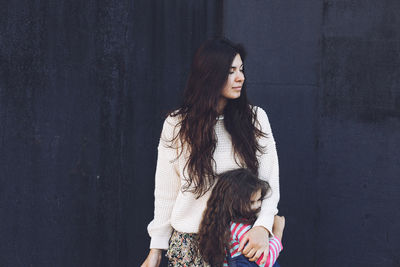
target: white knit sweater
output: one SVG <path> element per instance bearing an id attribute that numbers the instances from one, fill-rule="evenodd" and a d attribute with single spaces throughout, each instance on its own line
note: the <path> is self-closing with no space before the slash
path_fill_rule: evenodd
<path id="1" fill-rule="evenodd" d="M 173 228 L 180 232 L 191 233 L 197 233 L 211 190 L 198 199 L 191 192 L 182 192 L 181 188 L 185 182 L 183 174 L 183 168 L 187 159 L 187 151 L 186 149 L 178 159 L 174 161 L 178 154 L 176 149 L 166 147 L 172 143 L 166 141 L 172 139 L 178 132 L 178 126 L 174 132 L 174 127 L 178 121 L 178 117 L 173 117 L 169 116 L 164 122 L 159 144 L 158 147 L 158 154 L 155 178 L 155 203 L 154 218 L 148 226 L 148 232 L 151 238 L 150 248 L 167 249 L 170 236 Z M 272 234 L 272 228 L 274 216 L 278 211 L 277 206 L 280 198 L 279 185 L 279 172 L 278 159 L 274 140 L 268 118 L 266 112 L 261 108 L 253 106 L 254 110 L 257 110 L 257 117 L 261 125 L 261 130 L 269 136 L 259 139 L 259 143 L 263 146 L 267 146 L 265 154 L 257 154 L 259 161 L 259 175 L 261 179 L 268 181 L 273 192 L 263 201 L 260 214 L 254 226 L 260 225 L 266 227 Z M 230 135 L 225 129 L 223 122 L 223 115 L 218 117 L 215 129 L 217 140 L 217 145 L 213 157 L 216 163 L 215 171 L 218 173 L 241 167 L 235 163 Z M 187 171 L 185 169 L 185 176 L 188 177 Z"/>

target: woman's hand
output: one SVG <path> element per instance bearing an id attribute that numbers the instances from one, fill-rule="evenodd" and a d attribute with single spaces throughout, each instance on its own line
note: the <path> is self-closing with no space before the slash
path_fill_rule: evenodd
<path id="1" fill-rule="evenodd" d="M 142 267 L 157 267 L 160 265 L 161 261 L 161 256 L 162 250 L 160 249 L 151 249 L 146 259 L 141 266 Z"/>
<path id="2" fill-rule="evenodd" d="M 257 261 L 262 254 L 265 253 L 260 264 L 264 264 L 266 262 L 269 251 L 269 233 L 267 229 L 261 226 L 255 226 L 246 233 L 242 239 L 239 245 L 238 251 L 242 253 L 245 256 L 251 261 Z"/>

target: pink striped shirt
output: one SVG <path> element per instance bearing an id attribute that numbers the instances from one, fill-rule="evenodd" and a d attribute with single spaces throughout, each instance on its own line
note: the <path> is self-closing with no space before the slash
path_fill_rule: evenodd
<path id="1" fill-rule="evenodd" d="M 231 222 L 231 226 L 230 228 L 231 232 L 230 249 L 231 257 L 233 258 L 242 255 L 242 253 L 238 251 L 240 241 L 241 241 L 245 234 L 250 230 L 252 226 L 248 224 L 246 224 Z M 276 261 L 279 255 L 283 248 L 280 240 L 276 237 L 271 237 L 269 240 L 269 252 L 266 263 L 261 265 L 260 263 L 264 256 L 264 254 L 262 254 L 256 263 L 262 267 L 272 267 Z M 229 267 L 227 263 L 226 258 L 224 262 L 224 267 Z"/>

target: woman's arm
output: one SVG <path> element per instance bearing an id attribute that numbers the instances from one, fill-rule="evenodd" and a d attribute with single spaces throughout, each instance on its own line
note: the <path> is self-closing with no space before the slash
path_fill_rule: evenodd
<path id="1" fill-rule="evenodd" d="M 161 256 L 162 250 L 158 249 L 151 249 L 146 259 L 142 264 L 141 267 L 157 267 L 160 265 L 161 261 Z"/>
<path id="2" fill-rule="evenodd" d="M 252 261 L 257 261 L 262 253 L 268 254 L 269 248 L 268 238 L 273 235 L 272 229 L 274 218 L 278 211 L 277 206 L 280 198 L 279 185 L 279 169 L 278 160 L 275 142 L 266 112 L 261 108 L 257 106 L 257 118 L 260 124 L 261 130 L 268 136 L 259 138 L 259 143 L 265 150 L 263 154 L 258 153 L 259 163 L 259 178 L 268 182 L 271 188 L 271 191 L 263 201 L 259 215 L 251 230 L 245 235 L 245 241 L 240 242 L 239 250 Z M 263 259 L 260 263 L 264 264 L 267 259 Z"/>
<path id="3" fill-rule="evenodd" d="M 170 142 L 176 133 L 175 124 L 176 126 L 176 119 L 172 117 L 168 117 L 164 122 L 159 144 L 155 177 L 155 188 L 154 195 L 155 199 L 154 210 L 154 218 L 148 226 L 148 232 L 151 238 L 150 248 L 155 249 L 168 249 L 168 243 L 172 232 L 172 228 L 170 224 L 170 219 L 173 207 L 180 188 L 180 181 L 178 165 L 178 160 L 175 160 L 177 156 L 177 151 L 176 146 L 170 147 L 173 142 Z"/>
<path id="4" fill-rule="evenodd" d="M 272 132 L 270 124 L 266 112 L 262 108 L 258 108 L 258 119 L 261 125 L 261 130 L 268 135 L 266 137 L 262 137 L 259 141 L 262 146 L 266 146 L 266 153 L 260 155 L 259 160 L 260 165 L 259 168 L 259 177 L 264 180 L 268 182 L 271 188 L 271 192 L 267 196 L 262 202 L 261 210 L 255 223 L 254 226 L 262 226 L 266 228 L 273 237 L 272 227 L 274 221 L 274 217 L 278 212 L 277 208 L 280 197 L 279 180 L 279 166 L 278 159 L 275 142 Z"/>

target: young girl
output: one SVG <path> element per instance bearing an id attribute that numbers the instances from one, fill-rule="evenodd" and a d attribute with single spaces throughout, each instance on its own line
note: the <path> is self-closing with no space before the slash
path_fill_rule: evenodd
<path id="1" fill-rule="evenodd" d="M 257 215 L 260 210 L 262 201 L 270 190 L 269 184 L 262 180 L 246 169 L 241 168 L 225 172 L 219 175 L 219 179 L 216 184 L 207 203 L 207 207 L 204 213 L 199 232 L 199 250 L 204 260 L 212 266 L 228 266 L 228 262 L 238 260 L 251 262 L 245 258 L 239 250 L 239 245 L 244 237 L 246 232 L 250 230 L 257 217 Z M 265 255 L 261 255 L 254 266 L 273 266 L 282 248 L 281 240 L 285 222 L 284 217 L 275 216 L 273 231 L 274 237 L 269 238 L 269 253 L 265 264 L 259 264 Z M 229 254 L 226 253 L 229 248 Z"/>

